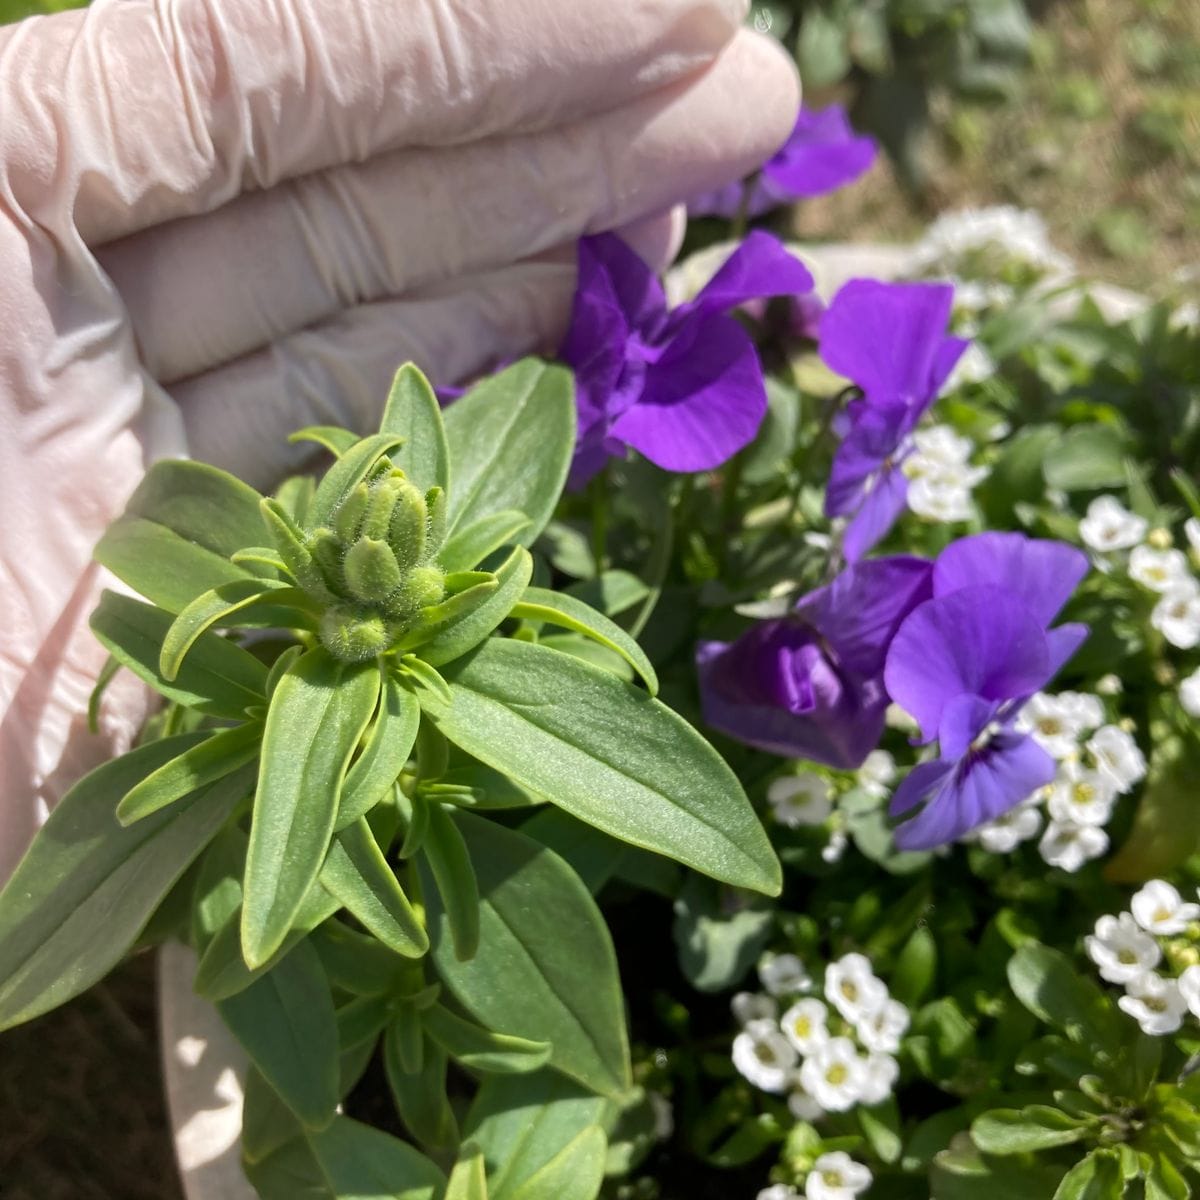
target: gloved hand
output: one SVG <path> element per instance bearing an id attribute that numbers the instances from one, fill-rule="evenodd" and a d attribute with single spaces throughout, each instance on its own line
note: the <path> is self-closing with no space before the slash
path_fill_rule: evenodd
<path id="1" fill-rule="evenodd" d="M 670 206 L 745 173 L 774 151 L 791 129 L 799 96 L 792 66 L 769 42 L 739 29 L 747 0 L 98 0 L 88 9 L 0 28 L 0 515 L 0 881 L 11 871 L 40 821 L 66 787 L 105 755 L 125 749 L 146 714 L 148 698 L 136 681 L 118 676 L 102 707 L 100 737 L 88 735 L 83 713 L 104 654 L 86 626 L 102 582 L 90 550 L 155 456 L 190 453 L 268 488 L 291 463 L 285 434 L 311 422 L 366 428 L 376 419 L 395 366 L 412 358 L 438 382 L 455 382 L 500 358 L 554 346 L 565 324 L 574 282 L 574 242 L 582 233 L 621 228 L 648 261 L 665 266 L 683 229 Z"/>

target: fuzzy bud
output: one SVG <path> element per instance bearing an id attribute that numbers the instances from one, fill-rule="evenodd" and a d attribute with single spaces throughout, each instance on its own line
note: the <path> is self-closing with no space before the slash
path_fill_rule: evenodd
<path id="1" fill-rule="evenodd" d="M 320 640 L 329 653 L 340 660 L 356 662 L 370 659 L 386 650 L 392 641 L 391 631 L 386 621 L 377 614 L 349 605 L 340 605 L 327 609 L 322 616 L 319 629 Z"/>
<path id="2" fill-rule="evenodd" d="M 343 564 L 343 569 L 348 589 L 355 598 L 369 602 L 380 602 L 401 586 L 403 577 L 394 555 L 386 542 L 372 538 L 364 537 L 354 543 L 347 552 Z"/>
<path id="3" fill-rule="evenodd" d="M 387 538 L 401 569 L 405 570 L 415 567 L 425 559 L 428 516 L 424 497 L 416 487 L 405 481 L 394 506 Z"/>
<path id="4" fill-rule="evenodd" d="M 334 529 L 340 539 L 347 544 L 353 542 L 358 535 L 359 526 L 366 512 L 370 498 L 370 491 L 365 483 L 359 483 L 349 494 L 337 509 L 333 518 Z"/>
<path id="5" fill-rule="evenodd" d="M 386 540 L 394 509 L 405 483 L 402 473 L 397 472 L 385 476 L 370 486 L 368 503 L 358 531 L 361 536 L 382 540 Z"/>
<path id="6" fill-rule="evenodd" d="M 445 577 L 439 569 L 427 566 L 414 568 L 406 575 L 400 588 L 387 599 L 386 610 L 394 617 L 409 619 L 422 608 L 439 603 L 445 594 Z"/>
<path id="7" fill-rule="evenodd" d="M 328 587 L 337 595 L 345 595 L 345 583 L 342 568 L 342 561 L 344 553 L 342 542 L 332 530 L 324 527 L 314 530 L 309 539 L 309 550 Z"/>

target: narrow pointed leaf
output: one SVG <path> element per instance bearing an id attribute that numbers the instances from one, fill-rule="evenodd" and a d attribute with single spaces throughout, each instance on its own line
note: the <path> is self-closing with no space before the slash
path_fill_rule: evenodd
<path id="1" fill-rule="evenodd" d="M 488 1200 L 488 1192 L 484 1160 L 481 1152 L 477 1146 L 466 1144 L 461 1147 L 449 1179 L 445 1200 Z"/>
<path id="2" fill-rule="evenodd" d="M 249 722 L 243 725 L 217 732 L 157 769 L 133 787 L 121 800 L 115 811 L 118 819 L 124 826 L 141 819 L 252 762 L 257 758 L 262 738 L 262 725 L 258 722 Z"/>
<path id="3" fill-rule="evenodd" d="M 511 1036 L 489 1030 L 457 1016 L 444 1006 L 435 1004 L 422 1017 L 426 1032 L 454 1059 L 464 1066 L 481 1072 L 518 1073 L 533 1071 L 546 1064 L 552 1051 L 549 1043 Z"/>
<path id="4" fill-rule="evenodd" d="M 316 488 L 316 483 L 313 477 L 308 474 L 290 476 L 283 481 L 273 494 L 273 499 L 280 509 L 294 522 L 301 526 L 305 525 Z"/>
<path id="5" fill-rule="evenodd" d="M 546 589 L 529 587 L 511 613 L 512 617 L 556 625 L 584 635 L 622 656 L 641 675 L 652 697 L 658 693 L 658 680 L 652 664 L 635 640 L 619 626 L 578 599 Z"/>
<path id="6" fill-rule="evenodd" d="M 414 364 L 408 363 L 398 369 L 389 393 L 380 425 L 380 433 L 401 435 L 406 441 L 391 457 L 394 464 L 404 470 L 408 476 L 423 492 L 436 485 L 449 492 L 450 486 L 449 452 L 440 404 L 429 382 Z"/>
<path id="7" fill-rule="evenodd" d="M 457 958 L 465 962 L 475 954 L 480 937 L 480 900 L 475 872 L 462 835 L 444 807 L 436 803 L 428 803 L 429 823 L 422 845 L 423 856 L 431 872 L 441 899 L 441 908 L 445 915 Z"/>
<path id="8" fill-rule="evenodd" d="M 233 919 L 241 905 L 241 881 L 244 870 L 246 836 L 235 824 L 222 830 L 207 848 L 200 862 L 192 896 L 189 933 L 191 945 L 199 955 L 203 954 L 218 930 Z"/>
<path id="9" fill-rule="evenodd" d="M 320 875 L 321 885 L 337 898 L 357 920 L 386 946 L 402 956 L 419 957 L 428 950 L 428 938 L 394 873 L 381 852 L 364 818 L 335 835 Z"/>
<path id="10" fill-rule="evenodd" d="M 398 798 L 402 815 L 406 821 L 404 837 L 397 853 L 400 858 L 407 859 L 416 854 L 422 847 L 429 829 L 430 819 L 430 811 L 435 805 L 424 798 L 419 792 L 411 797 L 407 796 L 401 791 Z"/>
<path id="11" fill-rule="evenodd" d="M 109 653 L 97 677 L 96 682 L 89 696 L 87 711 L 87 723 L 88 731 L 93 734 L 99 734 L 99 710 L 105 691 L 121 666 L 121 662 L 113 655 Z"/>
<path id="12" fill-rule="evenodd" d="M 105 591 L 90 620 L 92 630 L 114 657 L 167 698 L 199 711 L 223 717 L 239 718 L 247 707 L 264 702 L 267 670 L 259 660 L 229 640 L 208 632 L 197 638 L 190 654 L 173 680 L 166 680 L 159 668 L 160 649 L 174 618 L 170 613 L 127 596 Z"/>
<path id="13" fill-rule="evenodd" d="M 256 575 L 261 575 L 268 571 L 283 572 L 287 570 L 286 564 L 275 547 L 253 546 L 234 552 L 231 559 L 235 564 L 245 566 Z"/>
<path id="14" fill-rule="evenodd" d="M 519 543 L 531 546 L 549 519 L 564 485 L 574 450 L 576 423 L 573 381 L 569 371 L 530 357 L 485 380 L 445 410 L 444 419 L 449 446 L 453 487 L 449 493 L 451 533 L 493 513 L 514 509 L 525 514 L 531 522 L 518 536 Z"/>
<path id="15" fill-rule="evenodd" d="M 427 695 L 434 697 L 444 703 L 449 702 L 451 694 L 447 685 L 441 675 L 434 666 L 413 654 L 406 654 L 398 662 L 400 673 L 407 676 L 424 690 Z"/>
<path id="16" fill-rule="evenodd" d="M 246 577 L 248 573 L 228 560 L 236 550 L 262 542 L 263 530 L 258 508 L 260 497 L 252 488 L 217 468 L 196 461 L 164 460 L 152 465 L 127 504 L 124 513 L 109 528 L 94 551 L 94 558 L 149 600 L 172 613 L 180 612 L 193 598 L 218 585 Z"/>
<path id="17" fill-rule="evenodd" d="M 327 976 L 335 987 L 358 996 L 392 996 L 403 995 L 417 985 L 413 978 L 415 973 L 422 980 L 421 968 L 410 959 L 400 956 L 369 934 L 351 928 L 339 919 L 327 921 L 312 933 L 311 940 L 321 958 Z"/>
<path id="18" fill-rule="evenodd" d="M 305 523 L 308 528 L 316 528 L 327 524 L 334 511 L 348 493 L 369 475 L 381 458 L 403 442 L 403 437 L 391 434 L 378 434 L 364 438 L 345 452 L 327 472 L 316 489 Z"/>
<path id="19" fill-rule="evenodd" d="M 296 1137 L 271 1151 L 259 1160 L 243 1155 L 242 1167 L 259 1200 L 340 1200 L 330 1186 L 307 1140 L 301 1137 Z"/>
<path id="20" fill-rule="evenodd" d="M 294 444 L 305 442 L 311 442 L 323 447 L 336 457 L 340 457 L 360 440 L 359 435 L 342 427 L 330 425 L 314 425 L 297 430 L 288 436 L 288 442 Z"/>
<path id="21" fill-rule="evenodd" d="M 485 576 L 479 583 L 456 593 L 436 605 L 421 608 L 417 621 L 397 644 L 397 649 L 403 651 L 422 645 L 441 630 L 458 625 L 465 620 L 492 595 L 498 590 L 499 582 L 495 576 Z"/>
<path id="22" fill-rule="evenodd" d="M 443 1150 L 454 1147 L 458 1140 L 458 1126 L 447 1097 L 446 1084 L 447 1057 L 440 1047 L 426 1039 L 421 1048 L 421 1065 L 417 1072 L 409 1072 L 404 1069 L 395 1037 L 390 1029 L 384 1041 L 384 1063 L 387 1080 L 399 1115 L 407 1129 L 416 1140 L 431 1150 Z"/>
<path id="23" fill-rule="evenodd" d="M 279 948 L 322 865 L 332 836 L 346 767 L 374 709 L 380 684 L 376 664 L 346 664 L 333 659 L 325 650 L 318 648 L 308 651 L 285 672 L 273 696 L 265 724 L 259 776 L 247 859 L 242 920 L 243 953 L 250 967 L 261 965 Z"/>
<path id="24" fill-rule="evenodd" d="M 531 521 L 521 512 L 511 509 L 487 515 L 457 530 L 438 554 L 439 564 L 448 572 L 465 571 L 474 567 L 492 553 L 512 541 Z"/>
<path id="25" fill-rule="evenodd" d="M 121 827 L 113 815 L 117 800 L 142 778 L 204 736 L 185 733 L 142 747 L 99 767 L 70 789 L 52 812 L 0 895 L 0 1030 L 21 1023 L 68 1001 L 104 976 L 122 957 L 168 892 L 250 792 L 253 774 L 247 768 L 130 827 Z"/>
<path id="26" fill-rule="evenodd" d="M 339 1115 L 327 1129 L 307 1134 L 310 1147 L 330 1185 L 335 1200 L 439 1200 L 446 1186 L 446 1177 L 436 1165 L 410 1145 L 386 1133 Z"/>
<path id="27" fill-rule="evenodd" d="M 454 702 L 445 706 L 431 700 L 425 711 L 452 743 L 583 820 L 624 841 L 663 854 L 734 885 L 777 895 L 782 882 L 779 863 L 736 777 L 712 747 L 678 715 L 638 689 L 604 671 L 566 655 L 511 639 L 492 639 L 445 669 Z"/>
<path id="28" fill-rule="evenodd" d="M 306 542 L 305 535 L 296 521 L 279 502 L 273 499 L 265 499 L 260 506 L 262 519 L 275 544 L 278 554 L 290 576 L 304 589 L 322 601 L 331 602 L 335 597 L 326 584 L 325 579 Z"/>
<path id="29" fill-rule="evenodd" d="M 424 1058 L 424 1036 L 421 1012 L 413 1004 L 401 1004 L 396 1011 L 395 1018 L 388 1032 L 391 1047 L 384 1052 L 392 1057 L 395 1069 L 406 1075 L 419 1074 L 423 1068 Z"/>
<path id="30" fill-rule="evenodd" d="M 630 1071 L 621 994 L 614 951 L 606 925 L 587 890 L 561 858 L 526 837 L 485 819 L 459 812 L 452 819 L 463 835 L 478 879 L 480 902 L 480 942 L 474 958 L 463 963 L 454 952 L 449 920 L 426 869 L 422 876 L 432 954 L 440 977 L 462 1007 L 483 1026 L 532 1041 L 551 1042 L 550 1065 L 600 1093 L 616 1094 L 628 1086 Z"/>
<path id="31" fill-rule="evenodd" d="M 591 1200 L 597 1194 L 604 1177 L 608 1143 L 603 1129 L 594 1124 L 581 1132 L 552 1158 L 510 1191 L 492 1194 L 492 1200 Z"/>

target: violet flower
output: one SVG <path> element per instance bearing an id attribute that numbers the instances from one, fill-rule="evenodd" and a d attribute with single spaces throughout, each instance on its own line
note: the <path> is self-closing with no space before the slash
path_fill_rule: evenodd
<path id="1" fill-rule="evenodd" d="M 908 484 L 900 466 L 911 450 L 910 435 L 935 398 L 969 342 L 946 334 L 953 298 L 952 286 L 925 283 L 893 284 L 855 278 L 841 288 L 820 320 L 818 337 L 821 359 L 833 370 L 851 380 L 864 394 L 849 403 L 842 426 L 843 438 L 834 458 L 825 498 L 826 516 L 850 518 L 843 535 L 842 549 L 848 561 L 857 561 L 884 537 L 904 509 Z"/>
<path id="2" fill-rule="evenodd" d="M 1010 810 L 1056 776 L 1055 761 L 1029 735 L 1015 730 L 1014 723 L 1024 702 L 1051 679 L 1087 636 L 1086 625 L 1049 626 L 1087 570 L 1086 555 L 1063 542 L 1030 539 L 1021 534 L 989 532 L 959 540 L 944 550 L 933 565 L 932 596 L 905 618 L 888 650 L 884 676 L 889 696 L 916 719 L 926 743 L 937 738 L 939 758 L 915 767 L 894 794 L 890 810 L 895 817 L 925 802 L 921 812 L 897 828 L 894 841 L 900 849 L 925 849 L 947 843 Z"/>
<path id="3" fill-rule="evenodd" d="M 906 615 L 931 595 L 932 563 L 909 556 L 871 560 L 845 570 L 831 583 L 801 598 L 787 616 L 759 623 L 733 643 L 705 642 L 697 648 L 697 661 L 704 718 L 708 725 L 746 744 L 783 756 L 806 758 L 838 768 L 857 768 L 881 739 L 888 702 L 882 678 L 887 646 Z"/>
<path id="4" fill-rule="evenodd" d="M 728 312 L 750 299 L 810 292 L 814 284 L 808 270 L 771 235 L 752 232 L 694 299 L 668 312 L 663 290 L 650 268 L 614 234 L 582 238 L 579 250 L 579 279 L 569 329 L 559 355 L 575 369 L 579 432 L 571 477 L 573 487 L 585 482 L 611 457 L 631 447 L 668 471 L 695 472 L 719 466 L 754 438 L 767 409 L 762 367 L 750 335 Z"/>
<path id="5" fill-rule="evenodd" d="M 776 207 L 801 198 L 818 196 L 835 190 L 857 179 L 871 167 L 877 154 L 877 145 L 871 137 L 855 135 L 843 107 L 834 104 L 820 110 L 801 108 L 795 126 L 787 141 L 763 166 L 750 185 L 749 196 L 744 181 L 737 181 L 694 198 L 688 205 L 690 215 L 735 218 L 740 214 L 744 202 L 746 217 L 757 217 Z"/>

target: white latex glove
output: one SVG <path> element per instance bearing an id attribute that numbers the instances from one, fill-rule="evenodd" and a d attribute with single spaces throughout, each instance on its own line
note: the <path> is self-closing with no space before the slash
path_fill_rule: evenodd
<path id="1" fill-rule="evenodd" d="M 88 735 L 83 712 L 104 654 L 85 624 L 102 581 L 89 552 L 155 456 L 190 453 L 267 488 L 291 464 L 285 434 L 306 423 L 373 424 L 396 365 L 411 358 L 441 383 L 462 379 L 502 357 L 554 346 L 564 327 L 574 282 L 574 241 L 582 233 L 621 228 L 648 261 L 665 266 L 683 228 L 671 205 L 741 175 L 768 156 L 790 131 L 799 95 L 791 64 L 771 43 L 739 29 L 747 0 L 99 0 L 87 9 L 0 28 L 0 880 L 6 878 L 49 808 L 73 781 L 107 754 L 125 749 L 147 711 L 148 696 L 136 681 L 119 677 L 104 701 L 99 738 Z"/>

